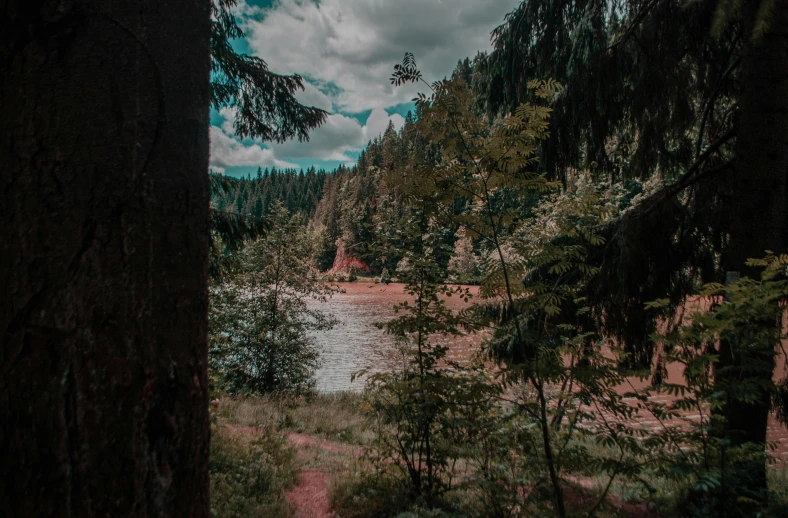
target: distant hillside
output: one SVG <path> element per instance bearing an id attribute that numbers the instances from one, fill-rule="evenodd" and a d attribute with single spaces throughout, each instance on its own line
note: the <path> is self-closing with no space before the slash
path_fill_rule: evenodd
<path id="1" fill-rule="evenodd" d="M 270 170 L 258 168 L 256 177 L 250 176 L 234 183 L 234 187 L 214 196 L 213 203 L 217 209 L 258 217 L 266 216 L 272 203 L 278 200 L 286 207 L 291 214 L 301 213 L 308 218 L 313 214 L 322 195 L 326 179 L 331 174 L 323 170 L 317 170 L 313 167 L 307 170 L 298 172 L 292 169 L 278 170 L 274 168 Z"/>
<path id="2" fill-rule="evenodd" d="M 377 273 L 385 268 L 393 272 L 402 257 L 396 250 L 397 240 L 397 225 L 406 215 L 396 191 L 386 179 L 389 173 L 407 163 L 414 154 L 425 157 L 438 156 L 438 150 L 430 148 L 415 130 L 416 117 L 409 112 L 402 127 L 397 131 L 391 123 L 382 135 L 370 141 L 361 153 L 354 167 L 341 167 L 329 172 L 312 168 L 306 171 L 258 169 L 256 177 L 250 176 L 237 182 L 237 187 L 214 198 L 216 208 L 260 217 L 267 215 L 270 204 L 279 199 L 292 214 L 302 213 L 315 242 L 317 266 L 323 271 L 331 269 L 346 270 L 350 268 Z M 459 62 L 453 76 L 463 78 L 471 82 L 475 63 L 466 59 Z M 452 245 L 456 236 L 447 236 L 447 241 Z"/>

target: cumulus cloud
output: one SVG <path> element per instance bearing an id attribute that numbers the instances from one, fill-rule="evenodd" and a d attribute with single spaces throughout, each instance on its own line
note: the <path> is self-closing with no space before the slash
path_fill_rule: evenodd
<path id="1" fill-rule="evenodd" d="M 296 164 L 277 159 L 271 149 L 264 148 L 257 144 L 246 146 L 236 139 L 228 135 L 220 128 L 213 125 L 210 129 L 210 166 L 215 171 L 224 172 L 227 168 L 245 166 L 261 166 L 266 167 L 275 166 L 279 168 L 297 167 Z"/>
<path id="2" fill-rule="evenodd" d="M 313 106 L 330 112 L 333 108 L 331 99 L 314 85 L 305 80 L 304 85 L 304 90 L 296 93 L 297 100 L 302 104 L 306 106 Z"/>
<path id="3" fill-rule="evenodd" d="M 237 109 L 233 107 L 222 107 L 219 111 L 219 115 L 224 118 L 224 120 L 221 125 L 221 129 L 225 134 L 229 135 L 233 135 L 234 131 L 233 124 L 237 114 Z"/>
<path id="4" fill-rule="evenodd" d="M 298 168 L 298 165 L 287 160 L 313 159 L 325 161 L 351 162 L 352 158 L 348 153 L 360 151 L 367 142 L 383 133 L 391 120 L 397 130 L 404 124 L 404 118 L 397 113 L 390 115 L 382 108 L 373 109 L 367 119 L 366 124 L 362 125 L 355 118 L 339 114 L 330 114 L 325 124 L 311 132 L 309 142 L 288 141 L 280 144 L 271 143 L 264 147 L 256 143 L 246 145 L 234 136 L 232 125 L 236 112 L 233 108 L 222 108 L 218 113 L 225 119 L 220 126 L 211 126 L 211 169 L 222 172 L 228 168 L 241 166 L 286 167 Z"/>
<path id="5" fill-rule="evenodd" d="M 299 0 L 278 0 L 270 8 L 249 10 L 250 15 L 243 23 L 249 45 L 253 52 L 266 60 L 270 67 L 280 73 L 297 73 L 337 87 L 330 98 L 340 111 L 359 112 L 376 108 L 384 108 L 408 101 L 419 87 L 414 86 L 393 88 L 388 81 L 394 63 L 399 61 L 407 50 L 414 53 L 425 76 L 431 79 L 439 79 L 450 73 L 458 60 L 490 47 L 489 32 L 518 4 L 518 0 L 451 0 L 323 0 L 319 2 Z"/>
<path id="6" fill-rule="evenodd" d="M 325 124 L 311 132 L 309 142 L 300 142 L 293 140 L 280 144 L 271 143 L 271 148 L 276 156 L 289 159 L 312 158 L 321 160 L 346 162 L 351 159 L 347 152 L 360 151 L 364 144 L 383 133 L 391 120 L 397 130 L 404 124 L 404 118 L 398 114 L 388 115 L 384 109 L 378 108 L 371 111 L 363 127 L 355 118 L 339 114 L 333 114 L 329 115 Z"/>
<path id="7" fill-rule="evenodd" d="M 311 131 L 308 142 L 299 142 L 294 139 L 281 144 L 272 143 L 271 147 L 277 156 L 289 158 L 312 158 L 321 160 L 344 161 L 349 160 L 346 152 L 356 150 L 364 143 L 364 132 L 362 127 L 356 119 L 339 114 L 330 114 L 323 126 Z"/>
<path id="8" fill-rule="evenodd" d="M 390 120 L 393 124 L 396 131 L 401 128 L 405 121 L 404 117 L 396 113 L 389 116 L 385 110 L 380 108 L 373 109 L 368 118 L 364 128 L 366 140 L 368 141 L 382 134 L 387 129 Z"/>
<path id="9" fill-rule="evenodd" d="M 275 0 L 269 8 L 250 5 L 243 0 L 236 7 L 251 52 L 265 60 L 274 72 L 286 74 L 298 74 L 305 78 L 305 90 L 295 93 L 302 104 L 318 107 L 331 113 L 324 125 L 310 132 L 310 142 L 256 143 L 243 142 L 234 135 L 233 127 L 236 111 L 232 108 L 222 108 L 219 113 L 224 119 L 221 125 L 211 127 L 211 166 L 216 171 L 238 166 L 297 167 L 294 161 L 331 161 L 349 163 L 366 143 L 383 133 L 391 121 L 398 130 L 405 122 L 400 114 L 387 115 L 386 109 L 411 100 L 426 85 L 410 85 L 394 88 L 389 81 L 394 64 L 400 61 L 406 51 L 413 52 L 427 80 L 439 79 L 450 74 L 458 60 L 490 47 L 489 33 L 520 0 L 307 0 Z M 350 115 L 370 110 L 370 114 L 363 124 Z"/>

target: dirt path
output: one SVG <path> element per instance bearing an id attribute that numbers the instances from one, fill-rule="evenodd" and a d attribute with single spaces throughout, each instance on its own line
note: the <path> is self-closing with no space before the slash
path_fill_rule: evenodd
<path id="1" fill-rule="evenodd" d="M 329 476 L 317 466 L 304 469 L 300 473 L 297 484 L 285 493 L 286 498 L 296 510 L 294 518 L 333 518 L 335 514 L 331 511 L 328 490 Z M 298 458 L 305 462 L 310 458 L 309 449 L 316 448 L 327 452 L 351 455 L 355 458 L 359 457 L 361 453 L 361 447 L 321 439 L 311 435 L 302 433 L 289 433 L 287 437 L 290 442 L 296 449 Z"/>
<path id="2" fill-rule="evenodd" d="M 335 514 L 331 509 L 329 494 L 331 475 L 326 472 L 326 458 L 320 456 L 326 453 L 331 457 L 341 456 L 358 459 L 364 451 L 361 446 L 327 440 L 305 433 L 289 432 L 286 437 L 295 450 L 299 465 L 303 465 L 295 485 L 285 492 L 286 499 L 295 509 L 294 518 L 335 518 Z M 627 503 L 617 495 L 609 494 L 607 498 L 608 505 L 616 510 L 616 516 L 639 518 L 659 518 L 659 514 L 652 513 L 644 503 Z M 589 507 L 597 501 L 578 488 L 590 489 L 589 481 L 581 479 L 572 479 L 576 486 L 567 485 L 564 489 L 566 498 L 580 508 Z M 230 426 L 229 429 L 236 433 L 251 434 L 257 433 L 254 427 Z"/>
<path id="3" fill-rule="evenodd" d="M 297 459 L 306 466 L 299 474 L 296 485 L 285 492 L 285 497 L 295 509 L 294 518 L 334 518 L 334 514 L 330 507 L 329 488 L 330 477 L 319 466 L 310 466 L 315 456 L 315 450 L 338 454 L 348 455 L 357 459 L 362 453 L 362 447 L 322 439 L 309 434 L 292 432 L 287 434 L 288 441 L 295 447 Z M 259 431 L 256 427 L 229 425 L 226 429 L 232 433 L 238 433 L 246 435 L 256 435 Z"/>
<path id="4" fill-rule="evenodd" d="M 335 515 L 330 509 L 330 504 L 328 494 L 328 478 L 322 471 L 315 469 L 303 470 L 299 475 L 297 484 L 291 489 L 285 492 L 286 498 L 295 509 L 295 518 L 330 518 Z"/>

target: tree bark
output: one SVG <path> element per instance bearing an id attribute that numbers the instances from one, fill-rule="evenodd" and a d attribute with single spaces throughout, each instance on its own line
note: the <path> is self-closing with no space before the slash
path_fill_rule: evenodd
<path id="1" fill-rule="evenodd" d="M 730 245 L 725 261 L 726 271 L 740 271 L 742 276 L 759 279 L 760 272 L 745 265 L 746 259 L 764 257 L 766 249 L 778 253 L 785 250 L 786 214 L 786 186 L 788 182 L 788 2 L 776 2 L 768 32 L 760 38 L 752 38 L 759 2 L 751 0 L 745 8 L 745 31 L 748 41 L 742 61 L 739 118 L 737 126 L 737 151 L 729 201 L 731 214 Z M 726 427 L 725 435 L 733 444 L 756 443 L 765 445 L 771 394 L 767 389 L 760 389 L 758 401 L 748 404 L 737 400 L 725 407 Z M 728 375 L 733 379 L 741 377 L 758 377 L 767 382 L 772 379 L 774 368 L 774 350 L 757 352 L 753 358 L 752 345 L 722 341 L 720 347 L 720 367 L 733 367 Z M 761 460 L 744 466 L 733 467 L 743 475 L 738 489 L 753 492 L 747 496 L 766 495 L 766 466 Z M 741 357 L 748 355 L 747 365 L 742 365 Z M 774 321 L 763 325 L 777 325 Z"/>
<path id="2" fill-rule="evenodd" d="M 210 6 L 208 0 L 12 0 L 0 4 L 0 235 L 0 515 L 9 517 L 60 516 L 181 516 L 209 516 L 207 381 L 208 138 Z"/>

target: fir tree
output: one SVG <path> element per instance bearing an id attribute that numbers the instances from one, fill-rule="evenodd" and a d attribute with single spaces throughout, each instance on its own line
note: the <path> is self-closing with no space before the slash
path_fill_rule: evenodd
<path id="1" fill-rule="evenodd" d="M 215 109 L 227 106 L 235 107 L 238 115 L 234 122 L 235 134 L 244 137 L 254 137 L 265 141 L 272 140 L 279 142 L 295 137 L 301 140 L 308 140 L 308 132 L 322 124 L 328 113 L 320 109 L 301 105 L 294 96 L 295 92 L 303 89 L 303 79 L 297 75 L 286 76 L 272 73 L 262 59 L 235 52 L 230 41 L 244 37 L 233 10 L 237 4 L 237 0 L 212 0 L 212 20 L 211 48 L 213 76 L 212 80 L 211 103 Z"/>

